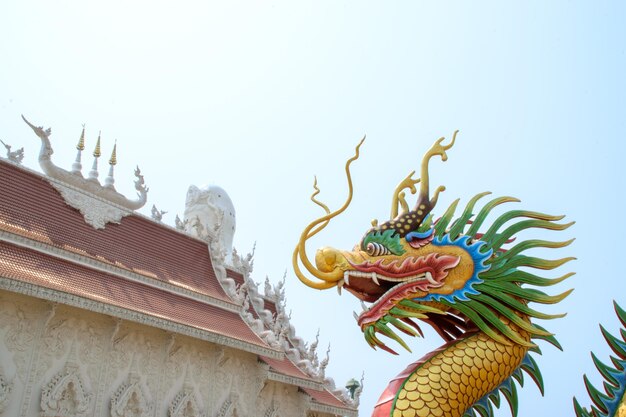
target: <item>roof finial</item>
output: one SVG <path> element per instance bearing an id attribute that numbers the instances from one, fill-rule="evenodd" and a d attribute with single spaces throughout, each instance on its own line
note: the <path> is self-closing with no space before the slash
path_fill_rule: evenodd
<path id="1" fill-rule="evenodd" d="M 100 130 L 98 137 L 96 146 L 93 153 L 93 156 L 97 158 L 101 156 L 101 149 L 100 145 L 101 141 L 101 132 Z"/>
<path id="2" fill-rule="evenodd" d="M 116 154 L 116 140 L 114 146 L 109 162 L 110 166 L 108 175 L 106 179 L 105 180 L 105 187 L 111 188 L 115 188 L 113 187 L 114 181 L 114 167 L 117 163 Z"/>
<path id="3" fill-rule="evenodd" d="M 110 165 L 116 165 L 117 163 L 116 152 L 116 148 L 117 144 L 116 143 L 117 141 L 115 140 L 114 148 L 113 149 L 109 162 Z"/>
<path id="4" fill-rule="evenodd" d="M 82 132 L 79 141 L 77 145 L 77 149 L 81 151 L 84 150 L 85 138 L 85 124 L 83 124 L 82 127 Z"/>
<path id="5" fill-rule="evenodd" d="M 98 137 L 97 141 L 96 146 L 93 153 L 94 159 L 94 160 L 91 171 L 89 173 L 89 179 L 97 181 L 98 173 L 98 159 L 101 155 L 101 150 L 100 146 L 101 140 L 101 133 L 100 131 Z"/>
<path id="6" fill-rule="evenodd" d="M 81 126 L 83 127 L 79 141 L 76 147 L 78 152 L 75 161 L 72 165 L 72 173 L 78 175 L 82 177 L 81 170 L 82 172 L 82 165 L 81 160 L 82 156 L 82 152 L 85 146 L 85 123 Z"/>

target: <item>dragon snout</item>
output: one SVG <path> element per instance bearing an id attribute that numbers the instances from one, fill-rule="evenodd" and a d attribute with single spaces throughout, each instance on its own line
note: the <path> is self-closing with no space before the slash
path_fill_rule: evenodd
<path id="1" fill-rule="evenodd" d="M 343 257 L 340 252 L 336 249 L 329 247 L 324 247 L 317 250 L 315 258 L 316 267 L 323 272 L 331 272 L 335 270 L 339 265 Z"/>

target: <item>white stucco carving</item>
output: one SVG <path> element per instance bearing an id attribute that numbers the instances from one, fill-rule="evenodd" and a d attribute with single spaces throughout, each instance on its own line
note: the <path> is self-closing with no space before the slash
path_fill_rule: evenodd
<path id="1" fill-rule="evenodd" d="M 191 185 L 187 192 L 184 219 L 188 224 L 186 231 L 191 234 L 203 238 L 194 222 L 198 219 L 204 230 L 215 232 L 217 240 L 224 251 L 227 262 L 230 262 L 232 251 L 232 244 L 236 226 L 236 216 L 234 206 L 228 194 L 221 187 L 213 185 L 201 188 Z"/>
<path id="2" fill-rule="evenodd" d="M 132 369 L 126 381 L 120 385 L 111 399 L 111 417 L 147 417 L 153 414 L 153 401 L 147 386 L 140 376 L 138 370 Z"/>
<path id="3" fill-rule="evenodd" d="M 1 140 L 0 141 L 4 146 L 6 149 L 6 158 L 10 161 L 17 164 L 21 164 L 24 157 L 24 149 L 23 147 L 15 151 L 11 151 L 12 147 Z"/>
<path id="4" fill-rule="evenodd" d="M 53 186 L 62 196 L 67 204 L 76 209 L 83 215 L 85 222 L 97 229 L 103 229 L 107 223 L 114 223 L 119 224 L 122 218 L 131 214 L 132 211 L 111 204 L 77 189 L 56 181 L 50 181 Z"/>
<path id="5" fill-rule="evenodd" d="M 160 210 L 159 210 L 154 203 L 151 209 L 151 218 L 156 221 L 158 222 L 162 222 L 163 217 L 167 212 L 168 211 Z"/>
<path id="6" fill-rule="evenodd" d="M 192 335 L 188 336 L 160 330 L 151 323 L 142 324 L 124 319 L 112 320 L 107 311 L 103 314 L 67 305 L 66 300 L 58 300 L 60 304 L 51 304 L 40 299 L 50 297 L 50 293 L 33 293 L 36 298 L 0 288 L 0 350 L 4 368 L 0 370 L 0 397 L 6 393 L 5 407 L 0 416 L 41 417 L 59 416 L 156 417 L 257 417 L 271 411 L 277 416 L 305 417 L 308 411 L 315 411 L 322 417 L 345 415 L 356 417 L 356 413 L 336 411 L 309 400 L 308 396 L 298 391 L 298 387 L 321 389 L 322 383 L 289 377 L 272 371 L 267 364 L 258 360 L 258 353 L 245 352 L 238 347 L 225 347 L 219 340 L 209 343 Z"/>
<path id="7" fill-rule="evenodd" d="M 229 398 L 224 401 L 217 414 L 216 417 L 232 417 L 235 415 L 236 411 L 235 407 L 231 398 Z"/>
<path id="8" fill-rule="evenodd" d="M 33 125 L 22 116 L 24 120 L 41 140 L 41 146 L 39 156 L 40 167 L 49 178 L 57 181 L 51 181 L 64 198 L 67 204 L 79 210 L 83 215 L 87 223 L 97 228 L 102 228 L 108 222 L 118 222 L 124 214 L 124 210 L 129 213 L 142 207 L 146 204 L 148 188 L 145 186 L 143 176 L 137 166 L 135 173 L 135 186 L 138 196 L 136 200 L 130 200 L 115 190 L 112 169 L 104 187 L 97 180 L 97 156 L 94 161 L 94 168 L 90 173 L 88 178 L 84 178 L 80 170 L 79 155 L 71 172 L 58 167 L 52 162 L 51 158 L 53 151 L 49 138 L 51 134 L 51 129 L 44 129 Z M 88 198 L 95 201 L 87 202 Z M 115 163 L 110 161 L 112 167 Z M 62 191 L 57 186 L 62 186 Z M 83 150 L 79 149 L 79 153 Z"/>
<path id="9" fill-rule="evenodd" d="M 195 393 L 192 385 L 185 383 L 182 390 L 174 397 L 169 407 L 169 413 L 168 417 L 202 417 L 204 414 L 198 398 Z"/>
<path id="10" fill-rule="evenodd" d="M 87 416 L 90 410 L 93 398 L 93 394 L 88 388 L 80 371 L 79 365 L 74 359 L 70 357 L 63 370 L 58 373 L 43 387 L 40 405 L 42 417 L 80 417 Z M 71 352 L 69 356 L 74 356 Z"/>

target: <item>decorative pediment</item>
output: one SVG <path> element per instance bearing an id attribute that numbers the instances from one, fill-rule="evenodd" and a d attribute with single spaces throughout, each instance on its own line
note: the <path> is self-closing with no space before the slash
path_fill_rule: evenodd
<path id="1" fill-rule="evenodd" d="M 172 401 L 169 408 L 169 417 L 202 417 L 203 415 L 202 408 L 196 395 L 192 387 L 186 386 L 178 393 Z"/>
<path id="2" fill-rule="evenodd" d="M 22 116 L 24 120 L 41 140 L 41 147 L 39 155 L 39 163 L 43 171 L 50 179 L 51 183 L 64 199 L 67 204 L 80 211 L 86 222 L 95 228 L 100 229 L 110 222 L 119 223 L 122 217 L 130 214 L 146 204 L 148 190 L 138 167 L 135 171 L 135 188 L 137 192 L 137 199 L 131 200 L 115 190 L 114 183 L 114 167 L 117 163 L 116 150 L 115 144 L 109 162 L 109 171 L 103 186 L 98 180 L 98 160 L 101 155 L 99 137 L 93 154 L 94 161 L 87 178 L 83 177 L 82 172 L 81 156 L 84 149 L 84 128 L 77 147 L 78 151 L 76 159 L 71 172 L 56 166 L 51 159 L 53 151 L 49 138 L 51 134 L 51 129 L 43 129 L 32 124 Z"/>
<path id="3" fill-rule="evenodd" d="M 120 385 L 111 399 L 111 417 L 145 417 L 152 415 L 154 407 L 152 399 L 147 386 L 136 372 L 131 372 L 125 382 Z"/>
<path id="4" fill-rule="evenodd" d="M 44 387 L 42 391 L 41 403 L 42 417 L 85 417 L 90 410 L 93 397 L 93 393 L 88 389 L 84 379 L 80 373 L 78 365 L 70 362 L 66 365 L 64 369 L 53 377 Z"/>

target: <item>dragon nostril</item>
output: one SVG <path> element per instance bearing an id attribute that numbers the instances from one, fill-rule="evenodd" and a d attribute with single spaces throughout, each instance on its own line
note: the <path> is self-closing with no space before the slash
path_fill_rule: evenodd
<path id="1" fill-rule="evenodd" d="M 333 266 L 335 265 L 337 260 L 336 255 L 333 251 L 330 251 L 326 250 L 324 254 L 324 260 L 327 266 Z"/>
<path id="2" fill-rule="evenodd" d="M 340 256 L 336 250 L 332 248 L 325 247 L 317 250 L 316 256 L 316 266 L 323 272 L 331 272 L 337 267 L 340 262 Z"/>

